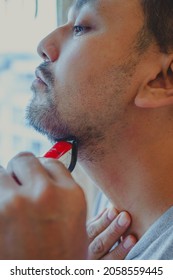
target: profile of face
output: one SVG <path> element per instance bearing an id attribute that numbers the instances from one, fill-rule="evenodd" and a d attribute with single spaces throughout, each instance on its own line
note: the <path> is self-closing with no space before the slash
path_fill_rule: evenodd
<path id="1" fill-rule="evenodd" d="M 79 141 L 80 147 L 88 147 L 97 143 L 102 143 L 114 126 L 116 135 L 118 132 L 118 127 L 124 126 L 126 108 L 131 100 L 136 84 L 135 76 L 136 66 L 139 59 L 135 51 L 134 44 L 137 35 L 143 24 L 143 16 L 140 5 L 138 0 L 129 1 L 129 0 L 108 0 L 83 1 L 79 0 L 74 3 L 69 12 L 68 21 L 65 25 L 59 27 L 40 42 L 38 49 L 39 55 L 43 58 L 43 62 L 36 70 L 36 78 L 32 85 L 33 97 L 27 109 L 27 118 L 32 126 L 40 132 L 47 135 L 50 140 L 55 141 L 59 138 L 71 136 L 75 136 Z"/>

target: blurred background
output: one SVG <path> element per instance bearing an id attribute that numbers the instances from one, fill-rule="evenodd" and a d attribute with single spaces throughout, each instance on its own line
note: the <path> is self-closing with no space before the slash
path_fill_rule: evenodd
<path id="1" fill-rule="evenodd" d="M 25 117 L 25 108 L 32 95 L 30 88 L 32 82 L 34 78 L 34 72 L 36 67 L 40 64 L 41 60 L 36 51 L 38 42 L 49 33 L 65 21 L 68 7 L 73 1 L 41 0 L 0 0 L 0 85 L 0 146 L 1 150 L 0 155 L 0 162 L 2 165 L 6 165 L 9 159 L 19 151 L 24 150 L 30 151 L 39 156 L 43 154 L 51 146 L 47 139 L 33 130 L 33 129 L 26 126 Z"/>
<path id="2" fill-rule="evenodd" d="M 32 152 L 37 156 L 41 156 L 49 149 L 51 145 L 45 137 L 36 132 L 31 128 L 26 126 L 25 117 L 25 108 L 32 95 L 30 88 L 32 82 L 34 78 L 34 72 L 36 67 L 40 64 L 41 60 L 36 51 L 38 42 L 49 33 L 54 30 L 57 26 L 62 24 L 66 21 L 68 9 L 74 0 L 0 0 L 0 164 L 5 166 L 11 157 L 21 151 L 28 151 Z M 89 204 L 88 215 L 90 218 L 97 191 L 94 185 L 83 171 L 78 165 L 73 175 L 84 189 Z"/>

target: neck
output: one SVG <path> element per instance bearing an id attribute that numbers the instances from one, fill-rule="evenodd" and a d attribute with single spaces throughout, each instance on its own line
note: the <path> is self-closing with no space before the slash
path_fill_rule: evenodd
<path id="1" fill-rule="evenodd" d="M 128 144 L 121 149 L 120 146 L 117 153 L 112 152 L 111 155 L 107 153 L 102 160 L 92 163 L 87 162 L 83 163 L 88 173 L 111 201 L 116 208 L 120 211 L 125 210 L 131 214 L 132 218 L 132 223 L 128 233 L 134 234 L 139 238 L 141 237 L 154 221 L 162 215 L 167 209 L 173 205 L 173 194 L 172 190 L 173 174 L 172 169 L 173 155 L 172 144 L 167 141 L 163 142 L 158 140 L 158 142 L 154 141 L 155 144 L 143 145 L 141 150 L 135 143 L 134 147 Z"/>

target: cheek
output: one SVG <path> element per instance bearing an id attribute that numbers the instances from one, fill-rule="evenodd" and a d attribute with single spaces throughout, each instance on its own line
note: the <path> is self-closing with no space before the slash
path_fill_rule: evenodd
<path id="1" fill-rule="evenodd" d="M 64 49 L 56 63 L 55 69 L 56 81 L 56 87 L 57 101 L 62 110 L 67 111 L 67 109 L 77 113 L 83 111 L 92 113 L 98 111 L 98 114 L 101 114 L 104 110 L 105 104 L 109 105 L 110 99 L 111 101 L 114 94 L 114 83 L 115 77 L 112 77 L 111 70 L 109 70 L 115 68 L 115 51 L 111 52 L 107 52 L 107 46 L 103 45 L 102 49 L 98 43 L 99 42 L 93 42 L 96 44 L 91 43 L 89 44 L 83 43 L 82 46 L 74 46 Z"/>
<path id="2" fill-rule="evenodd" d="M 80 81 L 80 85 L 86 83 L 91 80 L 92 76 L 100 77 L 104 69 L 106 69 L 111 62 L 113 58 L 108 57 L 107 47 L 103 46 L 103 41 L 99 39 L 100 40 L 96 40 L 91 38 L 87 39 L 80 38 L 70 44 L 63 49 L 57 62 L 56 67 L 56 76 L 60 83 L 64 85 L 68 83 L 70 84 L 77 85 Z"/>

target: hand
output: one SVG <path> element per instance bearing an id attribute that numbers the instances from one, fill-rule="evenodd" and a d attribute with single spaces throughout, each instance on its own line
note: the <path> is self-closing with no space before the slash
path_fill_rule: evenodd
<path id="1" fill-rule="evenodd" d="M 85 259 L 87 254 L 86 213 L 86 204 L 83 192 L 73 179 L 68 171 L 62 164 L 55 160 L 45 158 L 43 164 L 30 153 L 21 153 L 11 160 L 8 165 L 7 170 L 0 168 L 0 259 Z"/>
<path id="2" fill-rule="evenodd" d="M 130 235 L 123 239 L 122 236 L 127 230 L 130 225 L 131 221 L 130 215 L 126 212 L 121 212 L 119 215 L 118 212 L 114 207 L 110 209 L 106 209 L 97 217 L 89 223 L 87 229 L 89 241 L 90 245 L 88 251 L 88 259 L 117 260 L 121 260 L 125 258 L 128 253 L 136 243 L 136 239 L 134 236 Z M 116 247 L 112 249 L 113 245 L 117 242 L 120 242 Z"/>

